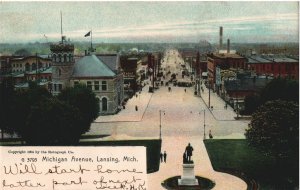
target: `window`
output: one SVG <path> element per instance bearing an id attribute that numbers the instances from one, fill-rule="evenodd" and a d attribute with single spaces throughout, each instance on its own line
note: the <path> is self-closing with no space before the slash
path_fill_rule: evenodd
<path id="1" fill-rule="evenodd" d="M 64 54 L 64 58 L 63 62 L 67 62 L 67 56 L 68 55 Z"/>
<path id="2" fill-rule="evenodd" d="M 106 91 L 107 89 L 107 81 L 102 81 L 101 85 L 101 89 L 102 91 Z"/>
<path id="3" fill-rule="evenodd" d="M 28 71 L 29 73 L 30 69 L 30 65 L 31 64 L 27 63 L 25 65 L 25 71 Z"/>
<path id="4" fill-rule="evenodd" d="M 55 83 L 54 86 L 54 91 L 57 91 L 57 87 Z"/>
<path id="5" fill-rule="evenodd" d="M 92 91 L 92 82 L 91 81 L 87 81 L 87 88 L 91 89 Z"/>
<path id="6" fill-rule="evenodd" d="M 72 59 L 72 54 L 69 54 L 69 60 L 71 63 Z"/>
<path id="7" fill-rule="evenodd" d="M 60 53 L 58 56 L 58 62 L 61 62 L 62 61 L 62 57 Z"/>
<path id="8" fill-rule="evenodd" d="M 62 84 L 58 84 L 59 90 L 60 92 L 62 89 Z"/>
<path id="9" fill-rule="evenodd" d="M 74 81 L 74 86 L 79 85 L 79 82 L 78 81 Z"/>
<path id="10" fill-rule="evenodd" d="M 36 69 L 36 64 L 34 63 L 32 63 L 32 70 L 36 70 L 37 68 Z"/>
<path id="11" fill-rule="evenodd" d="M 105 98 L 102 98 L 102 111 L 107 111 L 107 106 L 108 108 L 107 103 L 107 98 L 103 97 Z"/>
<path id="12" fill-rule="evenodd" d="M 99 81 L 94 81 L 94 89 L 95 91 L 99 91 Z"/>

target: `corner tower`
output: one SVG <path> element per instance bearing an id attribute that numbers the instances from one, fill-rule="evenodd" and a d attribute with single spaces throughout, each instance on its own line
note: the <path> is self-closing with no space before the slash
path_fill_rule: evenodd
<path id="1" fill-rule="evenodd" d="M 63 35 L 62 40 L 62 41 L 58 43 L 52 44 L 50 46 L 52 61 L 52 85 L 51 90 L 52 94 L 56 95 L 60 93 L 65 88 L 70 86 L 70 79 L 72 75 L 75 61 L 74 60 L 74 44 L 65 41 Z"/>

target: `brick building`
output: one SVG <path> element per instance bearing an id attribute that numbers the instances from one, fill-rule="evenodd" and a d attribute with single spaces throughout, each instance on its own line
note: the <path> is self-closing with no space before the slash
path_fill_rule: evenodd
<path id="1" fill-rule="evenodd" d="M 278 77 L 289 78 L 299 80 L 299 60 L 292 58 L 291 58 L 284 56 L 264 55 L 253 55 L 249 57 L 247 57 L 247 68 L 251 70 L 256 72 L 257 75 L 265 75 L 269 76 Z"/>
<path id="2" fill-rule="evenodd" d="M 212 85 L 213 88 L 215 88 L 214 85 L 216 82 L 216 68 L 218 67 L 223 70 L 225 69 L 234 68 L 245 69 L 247 68 L 246 63 L 246 58 L 242 56 L 237 54 L 219 53 L 212 53 L 207 55 L 207 64 L 208 78 L 210 85 Z"/>

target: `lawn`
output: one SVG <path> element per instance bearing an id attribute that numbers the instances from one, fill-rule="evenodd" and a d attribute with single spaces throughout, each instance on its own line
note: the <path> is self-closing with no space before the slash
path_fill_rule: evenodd
<path id="1" fill-rule="evenodd" d="M 246 181 L 248 185 L 248 189 L 256 189 L 258 184 L 259 190 L 292 190 L 294 189 L 291 181 L 286 172 L 281 169 L 276 163 L 273 157 L 264 155 L 263 153 L 253 147 L 248 146 L 247 141 L 242 139 L 228 140 L 223 140 L 205 140 L 204 142 L 214 169 L 214 170 L 229 173 L 238 176 L 242 178 Z M 298 174 L 298 167 L 295 167 L 293 171 L 289 171 L 290 173 L 295 172 Z"/>

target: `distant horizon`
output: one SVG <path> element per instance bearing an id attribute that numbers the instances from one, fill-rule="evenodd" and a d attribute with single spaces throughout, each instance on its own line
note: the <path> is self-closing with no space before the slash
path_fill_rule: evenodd
<path id="1" fill-rule="evenodd" d="M 200 41 L 198 42 L 93 42 L 93 46 L 95 44 L 199 44 L 200 42 Z M 42 42 L 38 41 L 32 42 L 10 42 L 12 43 L 6 42 L 0 42 L 0 44 L 18 45 L 19 44 L 48 44 L 59 43 L 62 41 L 58 40 L 56 41 Z M 295 42 L 281 42 L 277 41 L 279 42 L 230 42 L 231 45 L 236 44 L 289 44 L 287 43 L 295 44 L 299 44 L 299 41 Z M 72 40 L 69 42 L 74 43 L 90 44 L 90 42 L 82 41 Z M 211 45 L 215 45 L 219 46 L 219 43 L 211 43 L 208 41 Z M 225 47 L 227 42 L 224 44 L 223 42 L 223 46 Z"/>
<path id="2" fill-rule="evenodd" d="M 295 43 L 299 42 L 299 2 L 262 2 L 258 1 L 250 2 L 235 2 L 231 1 L 213 2 L 202 2 L 198 1 L 182 2 L 133 1 L 125 2 L 103 2 L 99 1 L 87 2 L 79 1 L 53 2 L 25 2 L 3 1 L 0 5 L 0 43 L 29 43 L 53 41 L 54 42 L 59 41 L 61 37 L 61 22 L 60 11 L 62 11 L 62 20 L 63 34 L 72 41 L 90 41 L 90 37 L 83 36 L 92 30 L 93 40 L 94 43 L 197 43 L 202 40 L 205 40 L 212 44 L 217 44 L 219 40 L 219 27 L 223 26 L 223 43 L 230 39 L 232 43 L 277 43 L 286 42 Z"/>

